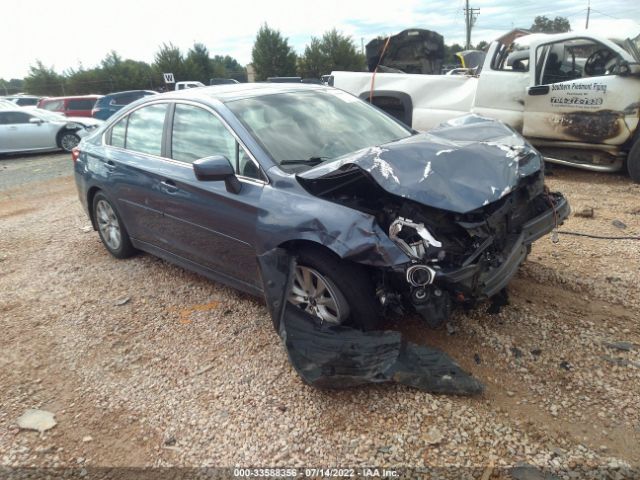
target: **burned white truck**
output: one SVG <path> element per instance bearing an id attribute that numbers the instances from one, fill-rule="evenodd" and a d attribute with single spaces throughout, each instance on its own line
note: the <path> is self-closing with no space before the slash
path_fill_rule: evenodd
<path id="1" fill-rule="evenodd" d="M 612 172 L 626 169 L 633 180 L 640 183 L 640 35 L 632 40 L 608 39 L 586 33 L 570 33 L 561 34 L 533 34 L 522 36 L 508 44 L 496 41 L 491 44 L 483 64 L 470 75 L 430 75 L 386 72 L 378 68 L 377 73 L 334 71 L 329 78 L 330 84 L 369 101 L 418 131 L 426 131 L 449 119 L 472 113 L 501 120 L 523 135 L 544 154 L 546 161 L 592 170 Z M 381 54 L 380 65 L 385 63 L 386 54 Z"/>

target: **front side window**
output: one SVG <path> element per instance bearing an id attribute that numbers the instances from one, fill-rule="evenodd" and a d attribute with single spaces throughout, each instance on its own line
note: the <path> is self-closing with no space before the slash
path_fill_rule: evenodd
<path id="1" fill-rule="evenodd" d="M 618 54 L 609 48 L 590 39 L 574 38 L 565 41 L 543 45 L 537 48 L 536 55 L 536 83 L 546 85 L 584 78 L 588 77 L 617 74 L 620 58 Z"/>
<path id="2" fill-rule="evenodd" d="M 216 155 L 223 155 L 229 160 L 238 175 L 256 179 L 263 179 L 256 164 L 239 144 L 220 119 L 207 110 L 191 105 L 177 104 L 175 110 L 173 121 L 172 148 L 172 159 L 190 163 L 198 159 Z"/>
<path id="3" fill-rule="evenodd" d="M 335 89 L 298 91 L 253 97 L 230 101 L 225 103 L 262 145 L 276 163 L 287 169 L 294 167 L 299 171 L 301 166 L 314 164 L 350 153 L 361 149 L 380 145 L 413 135 L 411 130 L 397 122 L 377 109 L 345 92 Z"/>
<path id="4" fill-rule="evenodd" d="M 223 155 L 233 162 L 235 158 L 235 139 L 218 118 L 211 113 L 201 108 L 189 105 L 176 104 L 173 122 L 172 151 L 172 159 L 188 162 L 214 155 Z"/>
<path id="5" fill-rule="evenodd" d="M 19 124 L 24 124 L 28 123 L 32 117 L 31 115 L 21 112 L 0 112 L 0 124 L 6 125 Z"/>
<path id="6" fill-rule="evenodd" d="M 131 113 L 128 117 L 125 146 L 126 149 L 142 153 L 160 156 L 162 152 L 162 137 L 165 118 L 168 104 L 156 104 L 143 107 Z"/>

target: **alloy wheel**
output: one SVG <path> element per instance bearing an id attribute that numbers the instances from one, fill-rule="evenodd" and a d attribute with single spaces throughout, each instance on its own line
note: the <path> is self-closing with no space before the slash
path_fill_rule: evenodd
<path id="1" fill-rule="evenodd" d="M 119 221 L 111 205 L 106 201 L 101 199 L 97 202 L 96 209 L 96 218 L 102 238 L 110 249 L 117 250 L 121 247 L 121 233 Z"/>
<path id="2" fill-rule="evenodd" d="M 289 301 L 293 304 L 325 322 L 336 325 L 340 324 L 345 320 L 348 315 L 347 308 L 340 305 L 339 294 L 336 288 L 330 280 L 326 278 L 316 270 L 302 265 L 297 265 L 295 270 L 295 274 Z"/>

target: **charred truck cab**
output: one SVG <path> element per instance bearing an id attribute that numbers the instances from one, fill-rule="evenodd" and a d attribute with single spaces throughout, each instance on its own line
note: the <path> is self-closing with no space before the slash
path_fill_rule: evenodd
<path id="1" fill-rule="evenodd" d="M 371 270 L 376 282 L 378 300 L 385 309 L 405 311 L 411 309 L 420 314 L 430 326 L 438 326 L 447 319 L 454 305 L 470 306 L 481 300 L 493 297 L 504 289 L 530 251 L 532 242 L 553 230 L 569 215 L 569 204 L 561 194 L 548 192 L 544 185 L 543 159 L 537 151 L 509 127 L 493 120 L 471 115 L 444 124 L 426 134 L 419 134 L 382 147 L 374 147 L 322 165 L 298 175 L 298 180 L 311 194 L 374 216 L 378 225 L 406 256 L 407 261 Z"/>

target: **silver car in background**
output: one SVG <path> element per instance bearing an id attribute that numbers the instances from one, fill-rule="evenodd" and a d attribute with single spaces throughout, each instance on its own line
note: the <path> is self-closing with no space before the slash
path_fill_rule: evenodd
<path id="1" fill-rule="evenodd" d="M 0 154 L 7 153 L 35 151 L 52 151 L 61 149 L 69 152 L 81 141 L 79 140 L 102 124 L 101 120 L 82 117 L 65 117 L 59 114 L 39 109 L 24 108 L 15 106 L 12 108 L 0 107 Z"/>

